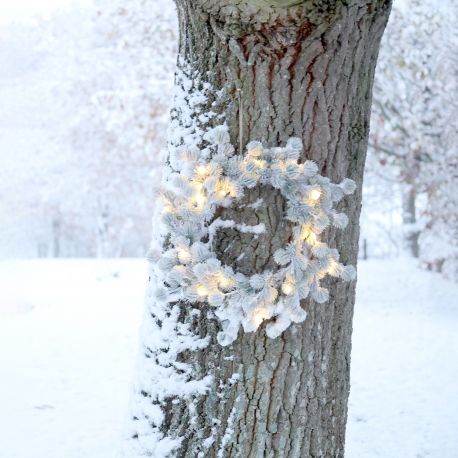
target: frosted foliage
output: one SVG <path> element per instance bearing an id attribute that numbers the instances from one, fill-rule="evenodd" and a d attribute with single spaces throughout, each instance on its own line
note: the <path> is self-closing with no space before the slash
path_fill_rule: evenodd
<path id="1" fill-rule="evenodd" d="M 321 303 L 328 299 L 328 291 L 320 285 L 320 280 L 328 274 L 348 281 L 354 278 L 354 267 L 339 264 L 339 253 L 320 240 L 320 234 L 331 224 L 343 229 L 347 224 L 347 217 L 334 209 L 336 203 L 355 190 L 354 182 L 347 179 L 337 186 L 319 174 L 315 162 L 298 163 L 302 147 L 301 139 L 290 138 L 285 147 L 266 148 L 259 142 L 250 142 L 244 155 L 234 155 L 227 130 L 223 125 L 209 131 L 204 137 L 209 145 L 205 153 L 196 148 L 179 147 L 171 149 L 170 162 L 175 170 L 170 170 L 165 184 L 159 193 L 162 204 L 162 219 L 168 234 L 167 250 L 152 255 L 160 270 L 159 283 L 164 285 L 156 299 L 171 303 L 182 301 L 191 303 L 208 302 L 215 310 L 215 314 L 222 323 L 223 330 L 218 337 L 220 344 L 227 345 L 234 341 L 241 325 L 246 332 L 256 331 L 263 321 L 269 320 L 266 330 L 269 337 L 276 337 L 293 322 L 301 322 L 307 317 L 299 302 L 309 296 Z M 230 227 L 247 232 L 259 233 L 264 227 L 241 227 L 230 220 L 214 219 L 217 208 L 235 206 L 246 190 L 261 185 L 270 185 L 280 190 L 287 203 L 286 219 L 294 223 L 293 238 L 289 244 L 273 253 L 279 269 L 248 276 L 236 272 L 229 266 L 223 265 L 212 248 L 212 239 L 219 227 Z M 208 160 L 208 150 L 212 156 Z"/>
<path id="2" fill-rule="evenodd" d="M 419 237 L 421 259 L 429 267 L 438 269 L 444 267 L 443 272 L 453 275 L 453 271 L 457 272 L 458 250 L 458 182 L 456 175 L 458 157 L 456 120 L 458 116 L 458 106 L 453 96 L 458 90 L 458 33 L 456 27 L 458 6 L 452 3 L 445 9 L 417 0 L 405 0 L 405 7 L 395 3 L 381 47 L 375 81 L 373 114 L 371 122 L 370 144 L 365 186 L 365 206 L 368 210 L 363 211 L 363 234 L 365 238 L 370 231 L 378 233 L 369 240 L 369 247 L 379 244 L 384 249 L 403 235 L 408 238 Z M 389 217 L 390 212 L 396 220 L 402 213 L 403 230 L 392 226 L 393 217 Z"/>
<path id="3" fill-rule="evenodd" d="M 93 4 L 91 26 L 85 34 L 78 34 L 70 50 L 76 55 L 68 59 L 75 68 L 70 73 L 66 60 L 67 84 L 60 88 L 60 98 L 65 104 L 66 116 L 58 132 L 61 149 L 68 151 L 71 172 L 64 175 L 72 179 L 73 188 L 80 191 L 71 193 L 72 201 L 60 197 L 60 207 L 63 214 L 62 219 L 75 221 L 78 236 L 85 235 L 89 246 L 100 256 L 141 255 L 146 251 L 150 235 L 149 221 L 152 210 L 152 176 L 157 177 L 159 152 L 166 147 L 166 132 L 177 44 L 176 13 L 172 0 L 152 1 L 132 0 L 127 3 L 120 0 L 96 0 Z M 56 33 L 59 43 L 62 37 Z"/>
<path id="4" fill-rule="evenodd" d="M 167 242 L 165 250 L 158 246 L 150 252 L 151 261 L 158 267 L 156 300 L 166 304 L 181 302 L 196 304 L 205 302 L 212 306 L 223 328 L 217 338 L 222 345 L 228 345 L 236 339 L 240 326 L 247 332 L 256 331 L 263 322 L 267 320 L 266 332 L 271 337 L 279 336 L 291 323 L 305 321 L 306 315 L 299 301 L 310 296 L 319 303 L 327 301 L 329 294 L 319 283 L 327 274 L 347 280 L 354 279 L 355 271 L 352 266 L 345 266 L 339 262 L 339 253 L 320 239 L 321 234 L 330 224 L 344 229 L 348 222 L 346 215 L 337 212 L 334 207 L 344 196 L 353 193 L 356 187 L 354 182 L 348 179 L 339 184 L 332 184 L 329 179 L 318 174 L 318 167 L 313 161 L 299 162 L 302 151 L 302 141 L 292 137 L 284 147 L 267 148 L 258 142 L 250 142 L 244 155 L 235 154 L 227 129 L 224 125 L 199 133 L 207 145 L 204 149 L 197 146 L 195 129 L 181 128 L 173 138 L 176 142 L 170 146 L 170 168 L 158 193 L 162 207 L 160 215 Z M 235 206 L 249 188 L 268 185 L 280 190 L 287 203 L 286 219 L 293 224 L 293 236 L 288 245 L 276 251 L 273 255 L 278 267 L 275 271 L 266 271 L 250 276 L 238 273 L 220 261 L 212 246 L 215 235 L 221 227 L 258 234 L 264 230 L 263 224 L 252 227 L 215 217 L 217 209 Z M 197 94 L 192 96 L 201 102 L 205 100 Z"/>

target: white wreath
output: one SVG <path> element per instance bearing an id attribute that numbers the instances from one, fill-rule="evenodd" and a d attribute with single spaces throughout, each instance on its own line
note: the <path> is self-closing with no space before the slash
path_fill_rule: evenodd
<path id="1" fill-rule="evenodd" d="M 318 174 L 318 167 L 313 161 L 299 162 L 303 141 L 291 138 L 284 147 L 265 148 L 258 142 L 249 143 L 245 156 L 235 155 L 226 127 L 216 127 L 204 137 L 212 146 L 204 150 L 182 147 L 171 152 L 170 162 L 174 170 L 167 178 L 167 185 L 161 189 L 160 194 L 163 203 L 162 220 L 166 227 L 163 251 L 150 254 L 150 260 L 156 262 L 159 268 L 159 283 L 163 285 L 156 292 L 157 299 L 169 303 L 181 301 L 192 303 L 208 302 L 214 309 L 223 329 L 217 337 L 221 345 L 228 345 L 236 339 L 241 324 L 246 332 L 256 331 L 263 321 L 268 320 L 265 331 L 269 337 L 277 337 L 293 322 L 297 323 L 305 320 L 306 314 L 299 303 L 309 296 L 321 304 L 329 299 L 328 290 L 320 286 L 320 280 L 328 275 L 351 281 L 355 276 L 354 266 L 345 266 L 339 262 L 339 252 L 320 240 L 320 235 L 330 224 L 344 229 L 349 221 L 345 214 L 336 212 L 335 205 L 346 195 L 353 193 L 356 187 L 352 180 L 346 179 L 340 184 L 332 184 L 329 179 Z M 230 266 L 223 265 L 213 250 L 213 238 L 219 227 L 232 227 L 244 232 L 251 232 L 255 236 L 265 230 L 263 225 L 253 226 L 237 225 L 233 221 L 214 219 L 218 207 L 230 207 L 240 200 L 246 190 L 259 185 L 270 185 L 280 191 L 286 201 L 287 207 L 285 218 L 293 224 L 293 238 L 288 244 L 274 253 L 274 260 L 280 266 L 276 272 L 268 271 L 249 276 L 234 272 Z"/>

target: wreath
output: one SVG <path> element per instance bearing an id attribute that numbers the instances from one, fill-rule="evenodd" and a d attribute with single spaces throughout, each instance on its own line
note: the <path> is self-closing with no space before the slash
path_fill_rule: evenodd
<path id="1" fill-rule="evenodd" d="M 327 302 L 329 291 L 320 285 L 320 280 L 329 275 L 348 281 L 355 278 L 355 268 L 339 263 L 339 252 L 320 239 L 321 234 L 330 225 L 343 229 L 348 223 L 348 216 L 335 210 L 336 204 L 346 195 L 352 194 L 357 186 L 349 178 L 336 185 L 318 173 L 318 166 L 312 161 L 300 162 L 303 141 L 292 137 L 284 147 L 265 148 L 260 142 L 250 142 L 245 155 L 235 155 L 226 127 L 216 127 L 204 137 L 210 146 L 204 149 L 180 147 L 172 151 L 169 159 L 173 170 L 169 174 L 159 192 L 161 203 L 161 220 L 165 226 L 161 243 L 162 248 L 150 252 L 150 259 L 157 266 L 158 286 L 156 293 L 157 300 L 169 303 L 184 301 L 191 303 L 208 302 L 223 327 L 217 338 L 221 345 L 228 345 L 236 339 L 241 325 L 246 332 L 255 331 L 267 319 L 266 332 L 269 337 L 277 337 L 292 323 L 298 323 L 306 320 L 306 313 L 299 303 L 310 295 L 317 303 Z M 229 220 L 214 219 L 218 207 L 231 207 L 243 197 L 245 190 L 260 185 L 269 185 L 280 191 L 286 202 L 287 211 L 284 217 L 293 225 L 291 241 L 273 254 L 278 268 L 275 272 L 269 270 L 249 276 L 236 272 L 219 260 L 213 248 L 213 238 L 219 228 L 230 227 L 257 235 L 265 230 L 264 225 L 248 226 Z"/>

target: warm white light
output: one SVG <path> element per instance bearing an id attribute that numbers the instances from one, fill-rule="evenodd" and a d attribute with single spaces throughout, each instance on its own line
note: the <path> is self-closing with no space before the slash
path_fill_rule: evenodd
<path id="1" fill-rule="evenodd" d="M 196 202 L 197 202 L 199 206 L 203 206 L 205 203 L 206 199 L 204 195 L 200 193 L 195 196 Z"/>
<path id="2" fill-rule="evenodd" d="M 198 192 L 202 191 L 203 187 L 203 184 L 199 182 L 194 181 L 192 185 L 195 191 Z"/>
<path id="3" fill-rule="evenodd" d="M 248 155 L 250 156 L 257 157 L 261 156 L 262 152 L 262 149 L 258 147 L 259 148 L 255 148 L 248 151 Z"/>
<path id="4" fill-rule="evenodd" d="M 201 193 L 198 193 L 194 195 L 191 201 L 193 209 L 202 210 L 206 202 L 206 197 L 205 195 Z"/>
<path id="5" fill-rule="evenodd" d="M 179 258 L 180 262 L 185 263 L 189 262 L 191 259 L 191 255 L 190 251 L 186 248 L 180 248 L 177 250 L 178 260 Z"/>
<path id="6" fill-rule="evenodd" d="M 163 208 L 163 213 L 172 213 L 174 212 L 174 208 L 170 205 L 165 205 Z"/>
<path id="7" fill-rule="evenodd" d="M 295 288 L 294 285 L 294 283 L 290 281 L 285 281 L 282 285 L 282 290 L 284 294 L 289 295 L 293 293 Z"/>
<path id="8" fill-rule="evenodd" d="M 220 274 L 218 277 L 218 284 L 220 288 L 225 289 L 229 288 L 229 287 L 233 286 L 233 280 L 230 278 L 223 276 L 225 275 Z"/>
<path id="9" fill-rule="evenodd" d="M 324 270 L 320 270 L 317 274 L 315 274 L 317 278 L 321 280 L 322 279 L 326 278 L 326 277 L 328 273 L 326 269 L 322 269 Z"/>
<path id="10" fill-rule="evenodd" d="M 320 199 L 321 195 L 321 191 L 316 189 L 313 189 L 309 194 L 309 199 L 316 202 L 317 201 Z"/>
<path id="11" fill-rule="evenodd" d="M 284 161 L 278 161 L 277 165 L 280 170 L 285 171 L 286 169 L 286 162 Z"/>
<path id="12" fill-rule="evenodd" d="M 255 159 L 251 161 L 257 166 L 257 167 L 262 169 L 263 168 L 265 167 L 266 163 L 264 160 Z"/>
<path id="13" fill-rule="evenodd" d="M 338 264 L 333 260 L 331 260 L 327 271 L 328 273 L 329 274 L 333 276 L 337 276 L 336 275 L 338 271 Z"/>
<path id="14" fill-rule="evenodd" d="M 209 171 L 208 167 L 201 165 L 197 167 L 196 172 L 199 178 L 204 178 L 207 174 L 208 176 Z"/>
<path id="15" fill-rule="evenodd" d="M 208 290 L 204 285 L 200 284 L 199 283 L 196 288 L 197 295 L 202 298 L 208 296 Z"/>
<path id="16" fill-rule="evenodd" d="M 318 241 L 316 234 L 307 226 L 303 226 L 301 232 L 301 239 L 305 241 L 310 245 L 315 245 Z"/>
<path id="17" fill-rule="evenodd" d="M 183 265 L 175 265 L 173 269 L 178 272 L 182 274 L 185 274 L 186 272 L 186 267 Z"/>
<path id="18" fill-rule="evenodd" d="M 269 318 L 269 316 L 266 310 L 262 308 L 259 308 L 254 311 L 252 318 L 253 322 L 256 327 L 259 327 L 261 323 L 265 320 Z"/>
<path id="19" fill-rule="evenodd" d="M 235 197 L 236 194 L 234 185 L 228 180 L 222 180 L 217 182 L 216 189 L 217 197 L 222 200 L 223 199 L 228 195 L 232 196 L 230 197 Z"/>

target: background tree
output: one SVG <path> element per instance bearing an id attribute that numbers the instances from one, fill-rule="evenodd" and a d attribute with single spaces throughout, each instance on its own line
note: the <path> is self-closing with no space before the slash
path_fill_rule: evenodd
<path id="1" fill-rule="evenodd" d="M 293 6 L 291 2 L 178 0 L 180 43 L 174 108 L 172 112 L 170 151 L 200 151 L 211 156 L 209 131 L 218 125 L 227 124 L 232 144 L 241 155 L 250 139 L 271 147 L 283 145 L 292 137 L 302 138 L 303 154 L 300 160 L 313 159 L 319 171 L 335 183 L 349 176 L 359 184 L 356 196 L 346 199 L 343 207 L 351 223 L 344 233 L 328 227 L 324 236 L 326 242 L 339 250 L 344 263 L 356 263 L 362 178 L 367 145 L 372 85 L 379 44 L 390 10 L 390 1 L 306 2 Z M 153 263 L 144 328 L 144 348 L 136 394 L 128 456 L 187 457 L 276 456 L 280 457 L 343 456 L 349 379 L 351 326 L 355 284 L 328 280 L 329 300 L 324 306 L 309 299 L 302 304 L 308 315 L 305 322 L 290 327 L 279 337 L 271 340 L 265 333 L 267 319 L 256 332 L 241 332 L 230 346 L 221 346 L 217 339 L 221 324 L 205 300 L 193 306 L 183 301 L 168 302 L 164 309 L 158 305 L 161 285 L 155 284 L 155 256 L 151 256 Z M 237 227 L 263 225 L 264 232 L 252 234 L 233 227 L 223 228 L 215 234 L 213 246 L 221 261 L 247 276 L 275 268 L 274 253 L 292 238 L 292 226 L 284 219 L 285 201 L 279 190 L 266 186 L 255 186 L 235 208 L 221 209 L 219 217 L 233 220 Z M 180 165 L 170 156 L 167 175 L 178 172 Z"/>
<path id="2" fill-rule="evenodd" d="M 92 239 L 96 241 L 95 253 L 99 256 L 110 257 L 122 255 L 140 256 L 147 250 L 144 241 L 148 239 L 150 231 L 150 215 L 152 211 L 152 172 L 161 150 L 165 145 L 165 134 L 174 63 L 176 40 L 176 18 L 171 4 L 149 3 L 143 0 L 130 1 L 128 7 L 122 1 L 110 2 L 100 0 L 96 2 L 90 32 L 86 34 L 85 52 L 78 51 L 75 58 L 78 69 L 70 79 L 70 84 L 63 89 L 70 110 L 71 128 L 64 127 L 63 136 L 70 150 L 74 170 L 80 170 L 78 178 L 83 200 L 78 203 L 88 217 L 92 217 Z"/>
<path id="3" fill-rule="evenodd" d="M 5 155 L 2 173 L 0 207 L 7 217 L 0 240 L 0 254 L 10 256 L 82 256 L 91 257 L 144 256 L 150 238 L 153 201 L 152 191 L 160 152 L 166 145 L 166 129 L 176 56 L 177 36 L 176 15 L 172 1 L 152 4 L 141 0 L 130 2 L 127 10 L 124 3 L 99 0 L 89 8 L 75 7 L 53 13 L 51 17 L 29 24 L 3 26 L 0 54 L 5 65 L 0 74 L 2 149 Z"/>
<path id="4" fill-rule="evenodd" d="M 372 192 L 367 194 L 367 210 L 376 206 L 385 209 L 381 224 L 394 240 L 393 227 L 389 222 L 387 205 L 397 206 L 400 199 L 398 210 L 402 217 L 402 236 L 409 254 L 424 261 L 431 267 L 437 268 L 454 263 L 456 240 L 452 234 L 456 215 L 452 182 L 456 182 L 456 148 L 457 130 L 450 120 L 456 117 L 457 106 L 450 94 L 454 93 L 456 82 L 456 33 L 453 19 L 456 15 L 456 7 L 445 3 L 442 8 L 415 0 L 410 0 L 395 6 L 383 41 L 375 81 L 374 98 L 368 167 L 368 181 L 371 185 Z M 385 203 L 375 202 L 378 195 Z M 381 237 L 386 245 L 386 237 Z"/>

